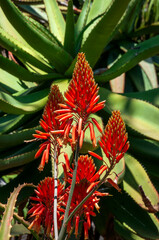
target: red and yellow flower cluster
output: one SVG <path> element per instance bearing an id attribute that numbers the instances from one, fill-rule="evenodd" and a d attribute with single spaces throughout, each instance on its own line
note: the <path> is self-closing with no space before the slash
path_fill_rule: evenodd
<path id="1" fill-rule="evenodd" d="M 82 155 L 78 157 L 78 163 L 75 186 L 69 210 L 69 215 L 73 212 L 78 205 L 82 202 L 82 204 L 68 222 L 67 227 L 68 236 L 75 228 L 75 236 L 78 237 L 78 230 L 79 222 L 83 221 L 84 227 L 84 233 L 85 239 L 88 239 L 88 231 L 91 226 L 91 216 L 95 216 L 95 209 L 99 210 L 99 197 L 108 195 L 108 193 L 102 193 L 96 190 L 100 181 L 101 174 L 109 175 L 109 173 L 125 154 L 129 147 L 128 137 L 126 131 L 125 125 L 122 119 L 119 111 L 113 111 L 103 133 L 103 131 L 96 119 L 91 116 L 92 113 L 95 113 L 104 107 L 105 101 L 99 102 L 98 87 L 94 80 L 92 70 L 85 58 L 84 53 L 79 53 L 72 79 L 69 84 L 68 90 L 64 93 L 65 101 L 57 85 L 52 86 L 48 101 L 45 108 L 40 124 L 44 131 L 36 131 L 35 138 L 44 141 L 41 145 L 35 156 L 37 158 L 42 154 L 39 170 L 43 170 L 46 161 L 48 162 L 51 147 L 56 148 L 57 152 L 57 159 L 61 152 L 62 145 L 69 143 L 72 147 L 73 152 L 77 146 L 81 148 L 84 140 L 86 129 L 90 130 L 90 136 L 93 146 L 97 145 L 94 128 L 94 124 L 101 134 L 99 144 L 109 161 L 109 166 L 102 164 L 97 172 L 93 159 L 87 155 Z M 35 191 L 36 197 L 30 197 L 33 202 L 33 207 L 28 211 L 34 219 L 31 224 L 30 227 L 39 233 L 42 226 L 45 234 L 49 237 L 54 237 L 53 211 L 54 201 L 54 178 L 49 177 L 42 180 Z M 74 169 L 74 158 L 70 167 L 70 161 L 66 153 L 64 153 L 65 163 L 63 163 L 64 179 L 63 185 L 58 179 L 57 194 L 57 221 L 59 230 L 63 220 L 72 182 Z M 90 151 L 91 155 L 103 161 L 102 157 Z M 82 201 L 94 188 L 94 192 L 87 199 L 84 203 Z"/>
<path id="2" fill-rule="evenodd" d="M 54 194 L 54 179 L 50 177 L 46 177 L 44 180 L 39 183 L 36 190 L 35 191 L 36 197 L 31 197 L 30 199 L 35 202 L 31 204 L 33 207 L 27 213 L 32 215 L 29 217 L 34 217 L 34 219 L 30 225 L 29 228 L 35 230 L 39 234 L 40 230 L 42 226 L 44 230 L 44 233 L 48 236 L 52 235 L 53 237 L 54 235 L 53 212 Z M 62 183 L 58 180 L 58 198 L 57 215 L 57 219 L 59 229 L 61 225 L 60 217 L 60 213 L 62 209 L 63 203 L 65 200 L 64 187 Z"/>
<path id="3" fill-rule="evenodd" d="M 29 211 L 28 214 L 31 214 L 31 217 L 36 217 L 31 224 L 30 227 L 39 233 L 42 226 L 47 236 L 54 236 L 53 212 L 54 194 L 54 178 L 47 177 L 37 186 L 37 190 L 35 190 L 36 197 L 31 197 L 31 200 L 34 201 L 33 206 Z M 78 160 L 77 176 L 76 181 L 75 188 L 72 199 L 69 214 L 74 210 L 77 206 L 99 182 L 100 177 L 103 172 L 107 170 L 106 166 L 102 165 L 100 169 L 96 173 L 96 168 L 92 158 L 87 155 L 81 155 Z M 90 216 L 94 216 L 96 215 L 94 211 L 95 207 L 98 211 L 99 209 L 98 203 L 100 199 L 97 197 L 103 196 L 107 196 L 107 193 L 100 193 L 99 191 L 95 191 L 88 199 L 78 210 L 74 216 L 69 222 L 67 226 L 67 230 L 68 234 L 75 228 L 75 234 L 77 238 L 78 233 L 78 229 L 79 221 L 84 221 L 84 225 L 85 239 L 88 239 L 88 229 L 90 228 L 91 224 Z M 67 182 L 69 186 L 64 190 L 64 187 L 58 179 L 58 190 L 57 201 L 58 205 L 57 210 L 57 216 L 58 228 L 61 228 L 61 223 L 64 217 L 65 208 L 67 204 L 71 183 L 72 182 L 73 168 L 69 167 L 69 171 L 64 170 L 67 177 Z"/>

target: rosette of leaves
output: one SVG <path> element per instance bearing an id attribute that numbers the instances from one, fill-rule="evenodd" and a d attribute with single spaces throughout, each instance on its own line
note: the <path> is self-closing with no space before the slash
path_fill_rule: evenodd
<path id="1" fill-rule="evenodd" d="M 114 227 L 111 234 L 118 234 L 125 239 L 140 239 L 144 238 L 153 239 L 159 238 L 159 224 L 157 218 L 159 196 L 157 192 L 159 187 L 158 180 L 159 138 L 159 102 L 158 75 L 159 59 L 158 55 L 159 51 L 159 21 L 157 11 L 158 1 L 118 0 L 98 1 L 85 0 L 81 8 L 75 11 L 72 0 L 68 1 L 67 13 L 60 8 L 56 0 L 44 0 L 44 5 L 46 12 L 40 12 L 38 6 L 26 5 L 29 12 L 29 17 L 16 7 L 15 3 L 20 6 L 17 0 L 14 4 L 11 0 L 0 0 L 0 44 L 2 51 L 0 58 L 0 170 L 1 180 L 5 185 L 0 187 L 0 202 L 5 203 L 10 193 L 19 183 L 30 182 L 36 184 L 51 172 L 49 164 L 40 175 L 37 169 L 39 161 L 34 159 L 39 143 L 30 141 L 35 130 L 39 125 L 39 121 L 48 96 L 50 85 L 54 83 L 58 84 L 61 91 L 64 92 L 72 75 L 78 52 L 82 51 L 86 54 L 86 58 L 94 71 L 96 81 L 100 87 L 100 94 L 101 100 L 106 100 L 106 106 L 97 119 L 106 123 L 111 111 L 116 109 L 121 111 L 124 120 L 129 134 L 130 146 L 129 152 L 115 170 L 115 181 L 121 182 L 122 194 L 112 191 L 112 197 L 102 200 L 100 214 L 93 220 L 99 233 L 108 238 L 110 224 L 114 220 Z M 27 189 L 18 197 L 18 203 L 29 196 L 32 189 Z M 90 143 L 88 139 L 84 152 L 89 150 Z M 35 19 L 31 17 L 33 12 L 38 12 Z M 94 150 L 99 154 L 99 148 Z M 143 9 L 147 8 L 144 15 Z M 24 140 L 28 140 L 27 144 Z"/>

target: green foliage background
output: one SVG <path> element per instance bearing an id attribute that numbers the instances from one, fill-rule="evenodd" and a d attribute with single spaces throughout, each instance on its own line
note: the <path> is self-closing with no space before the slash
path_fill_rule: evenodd
<path id="1" fill-rule="evenodd" d="M 37 184 L 45 176 L 51 174 L 49 165 L 44 169 L 43 173 L 39 173 L 37 169 L 40 160 L 34 160 L 34 155 L 38 148 L 39 142 L 24 142 L 24 140 L 31 140 L 35 129 L 39 129 L 39 120 L 46 103 L 51 83 L 58 84 L 61 91 L 64 92 L 72 75 L 78 52 L 83 51 L 94 72 L 94 77 L 100 88 L 100 100 L 106 100 L 106 107 L 97 115 L 106 124 L 112 110 L 119 109 L 127 127 L 130 144 L 130 150 L 115 170 L 118 175 L 117 181 L 121 183 L 122 194 L 110 189 L 112 197 L 102 199 L 100 214 L 93 220 L 99 233 L 108 239 L 108 229 L 104 227 L 113 213 L 114 219 L 114 231 L 124 239 L 159 239 L 159 223 L 157 217 L 159 206 L 159 198 L 158 194 L 159 184 L 158 164 L 159 158 L 159 90 L 158 85 L 159 55 L 159 0 L 96 0 L 74 1 L 70 0 L 66 6 L 55 0 L 33 1 L 22 1 L 0 0 L 0 44 L 1 48 L 0 63 L 0 178 L 6 183 L 0 187 L 0 201 L 2 210 L 10 194 L 18 184 L 29 183 Z M 22 203 L 33 191 L 32 186 L 23 189 L 18 198 L 17 203 Z M 14 215 L 12 210 L 15 203 L 14 199 L 8 206 L 9 215 Z M 84 153 L 89 150 L 89 138 L 86 137 Z M 1 234 L 10 235 L 2 223 Z M 16 194 L 12 194 L 11 201 Z"/>

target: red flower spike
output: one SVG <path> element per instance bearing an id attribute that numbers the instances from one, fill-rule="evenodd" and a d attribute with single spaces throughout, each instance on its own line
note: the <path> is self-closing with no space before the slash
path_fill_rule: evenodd
<path id="1" fill-rule="evenodd" d="M 76 179 L 76 183 L 79 183 L 81 180 L 86 179 L 90 182 L 90 184 L 95 181 L 98 181 L 100 177 L 101 173 L 102 175 L 101 167 L 97 173 L 96 174 L 96 169 L 93 159 L 87 155 L 81 155 L 78 159 L 78 165 Z M 71 179 L 73 175 L 73 170 L 74 169 L 70 168 L 70 172 L 67 174 L 69 174 L 68 179 Z M 91 180 L 98 172 L 98 177 L 95 179 Z M 105 166 L 104 167 L 105 169 Z M 70 182 L 71 184 L 71 181 Z"/>
<path id="2" fill-rule="evenodd" d="M 62 143 L 61 138 L 63 138 L 65 125 L 65 120 L 61 123 L 58 119 L 58 113 L 55 113 L 55 110 L 59 111 L 63 111 L 59 105 L 64 103 L 64 99 L 57 85 L 52 85 L 50 93 L 48 99 L 47 103 L 44 109 L 43 116 L 42 114 L 43 119 L 41 119 L 39 123 L 44 130 L 45 132 L 40 131 L 36 129 L 36 134 L 33 134 L 34 137 L 40 140 L 47 140 L 42 144 L 41 144 L 40 148 L 36 154 L 35 157 L 36 158 L 38 157 L 43 153 L 40 165 L 38 169 L 42 171 L 46 163 L 48 162 L 50 149 L 50 145 L 57 146 L 57 151 L 59 155 L 60 151 L 61 146 L 62 148 Z M 68 109 L 66 109 L 67 112 L 71 111 Z M 67 142 L 66 138 L 64 142 Z"/>
<path id="3" fill-rule="evenodd" d="M 85 134 L 88 124 L 93 122 L 92 118 L 90 118 L 90 115 L 100 110 L 104 107 L 105 101 L 98 103 L 99 99 L 99 97 L 98 93 L 99 89 L 97 86 L 93 77 L 93 72 L 91 68 L 85 58 L 85 54 L 84 53 L 80 53 L 79 52 L 77 61 L 74 70 L 73 74 L 72 79 L 69 84 L 68 90 L 64 94 L 66 99 L 65 104 L 61 104 L 59 105 L 63 108 L 60 116 L 59 114 L 58 119 L 61 121 L 72 119 L 75 121 L 77 126 L 76 129 L 72 129 L 72 135 L 74 134 L 73 139 L 73 148 L 74 146 L 74 136 L 75 138 L 75 145 L 79 135 L 83 134 L 82 131 L 83 130 Z M 94 146 L 96 146 L 96 141 L 94 133 L 91 128 L 92 133 L 93 135 L 91 139 Z M 98 126 L 97 122 L 94 121 L 97 127 L 97 129 L 101 131 L 101 128 Z M 68 134 L 68 130 L 71 131 L 71 128 L 64 128 L 67 129 L 67 136 Z M 54 111 L 57 113 L 60 111 Z M 77 132 L 78 133 L 74 133 L 73 131 Z M 82 147 L 82 144 L 79 146 Z M 81 139 L 81 143 L 83 142 Z M 68 124 L 67 122 L 66 125 Z"/>
<path id="4" fill-rule="evenodd" d="M 129 147 L 128 136 L 126 132 L 125 124 L 122 118 L 121 119 L 120 111 L 113 111 L 111 116 L 105 128 L 105 130 L 102 136 L 101 137 L 101 141 L 100 139 L 99 144 L 103 150 L 106 156 L 109 160 L 110 164 L 113 166 L 117 163 L 118 163 L 120 159 L 124 156 L 125 152 L 127 151 Z"/>
<path id="5" fill-rule="evenodd" d="M 31 204 L 34 206 L 28 211 L 28 214 L 32 216 L 29 217 L 34 217 L 34 219 L 30 225 L 29 228 L 34 230 L 38 233 L 40 232 L 40 228 L 43 227 L 45 235 L 46 234 L 49 238 L 50 234 L 54 237 L 54 231 L 53 216 L 53 212 L 54 192 L 54 179 L 50 177 L 47 177 L 42 181 L 38 184 L 37 189 L 36 191 L 35 189 L 36 197 L 31 197 L 30 199 L 35 202 Z M 63 209 L 63 205 L 64 197 L 65 196 L 64 187 L 58 179 L 58 183 L 57 206 L 57 218 L 58 228 L 62 227 L 61 226 L 61 222 L 60 220 L 61 216 L 61 209 Z"/>

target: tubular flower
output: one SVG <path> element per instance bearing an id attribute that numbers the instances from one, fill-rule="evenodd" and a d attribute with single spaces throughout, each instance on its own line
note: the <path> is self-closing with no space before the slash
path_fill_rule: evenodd
<path id="1" fill-rule="evenodd" d="M 36 129 L 36 134 L 32 135 L 39 140 L 43 140 L 44 141 L 40 146 L 40 147 L 35 156 L 35 158 L 37 158 L 42 154 L 41 162 L 39 168 L 40 171 L 42 171 L 44 167 L 45 163 L 47 163 L 48 162 L 51 145 L 52 142 L 53 147 L 57 146 L 57 148 L 58 155 L 62 146 L 62 143 L 61 138 L 63 138 L 65 121 L 61 122 L 57 119 L 56 120 L 57 113 L 53 112 L 60 109 L 59 103 L 63 103 L 64 99 L 57 85 L 52 85 L 51 89 L 46 106 L 45 106 L 42 118 L 39 123 L 44 130 L 45 132 L 40 131 Z"/>
<path id="2" fill-rule="evenodd" d="M 71 203 L 69 215 L 78 205 L 88 194 L 92 189 L 94 187 L 98 184 L 100 176 L 107 168 L 107 167 L 102 165 L 98 172 L 96 172 L 96 168 L 92 158 L 87 155 L 83 156 L 84 155 L 81 155 L 78 160 L 78 166 L 77 171 L 76 182 L 74 191 Z M 73 217 L 69 222 L 67 228 L 67 232 L 69 233 L 70 232 L 72 227 L 71 224 L 73 221 L 73 226 L 75 226 L 75 234 L 77 238 L 78 232 L 78 227 L 80 219 L 84 219 L 84 225 L 85 239 L 88 239 L 88 229 L 89 229 L 91 225 L 90 216 L 94 216 L 96 215 L 94 211 L 95 207 L 98 211 L 100 209 L 99 208 L 98 204 L 99 200 L 98 196 L 106 196 L 109 194 L 105 193 L 101 193 L 97 191 L 95 191 L 87 200 L 78 210 Z M 71 185 L 73 173 L 73 169 L 70 168 L 70 172 L 66 172 L 66 170 L 65 169 L 65 173 L 67 176 L 67 180 Z M 69 194 L 70 187 L 66 188 Z"/>
<path id="3" fill-rule="evenodd" d="M 91 68 L 85 58 L 85 54 L 79 52 L 78 57 L 73 74 L 72 80 L 70 82 L 68 89 L 64 94 L 66 99 L 65 104 L 59 104 L 64 109 L 55 111 L 61 114 L 57 118 L 62 122 L 66 120 L 69 120 L 65 126 L 65 130 L 64 137 L 67 138 L 72 128 L 72 146 L 76 145 L 77 138 L 79 138 L 79 142 L 80 148 L 82 147 L 85 131 L 88 127 L 90 130 L 90 134 L 93 145 L 96 146 L 96 140 L 95 136 L 93 122 L 101 133 L 102 130 L 98 123 L 95 119 L 90 117 L 91 114 L 101 110 L 104 106 L 105 101 L 100 102 L 98 103 L 99 98 L 98 91 L 99 89 L 93 77 L 93 72 Z"/>
<path id="4" fill-rule="evenodd" d="M 103 150 L 111 165 L 114 166 L 114 164 L 118 163 L 120 159 L 124 156 L 125 152 L 129 149 L 128 134 L 126 133 L 126 129 L 125 124 L 123 120 L 120 115 L 120 111 L 113 111 L 111 116 L 105 128 L 105 130 L 102 136 L 101 137 L 101 141 L 100 139 L 99 144 Z"/>
<path id="5" fill-rule="evenodd" d="M 76 183 L 78 183 L 84 179 L 85 179 L 90 183 L 89 190 L 90 192 L 90 186 L 93 185 L 93 187 L 97 184 L 101 174 L 107 169 L 107 166 L 103 165 L 100 168 L 96 173 L 96 168 L 93 159 L 87 155 L 81 155 L 78 159 L 78 164 L 76 178 Z M 69 171 L 66 172 L 66 168 L 64 168 L 65 173 L 67 176 L 67 180 L 71 185 L 73 174 L 73 170 L 70 166 Z"/>
<path id="6" fill-rule="evenodd" d="M 97 191 L 95 191 L 88 199 L 77 211 L 70 221 L 69 222 L 67 226 L 67 230 L 68 234 L 71 232 L 72 226 L 71 224 L 72 222 L 74 227 L 75 225 L 75 235 L 77 238 L 78 232 L 78 225 L 80 220 L 84 219 L 84 226 L 85 232 L 88 232 L 88 228 L 89 230 L 91 226 L 91 223 L 90 216 L 96 216 L 94 209 L 96 208 L 98 212 L 99 208 L 99 205 L 98 205 L 100 198 L 97 197 L 100 196 L 105 196 L 109 195 L 105 193 L 101 193 Z M 78 206 L 78 204 L 88 195 L 89 191 L 88 190 L 90 186 L 90 182 L 86 179 L 84 179 L 79 182 L 80 183 L 76 183 L 72 199 L 69 214 Z M 86 233 L 85 235 L 85 239 L 88 239 L 88 235 Z"/>
<path id="7" fill-rule="evenodd" d="M 34 206 L 27 213 L 32 215 L 29 217 L 34 217 L 34 221 L 30 224 L 29 229 L 32 229 L 39 233 L 42 225 L 44 232 L 49 237 L 51 233 L 52 238 L 54 235 L 53 213 L 54 193 L 54 179 L 50 177 L 46 177 L 43 181 L 42 180 L 35 191 L 36 195 L 36 197 L 29 198 L 35 202 L 31 204 Z M 62 227 L 61 226 L 61 222 L 60 220 L 61 214 L 63 207 L 63 203 L 65 198 L 64 187 L 60 181 L 58 179 L 58 183 L 57 204 L 57 218 L 58 228 Z"/>

